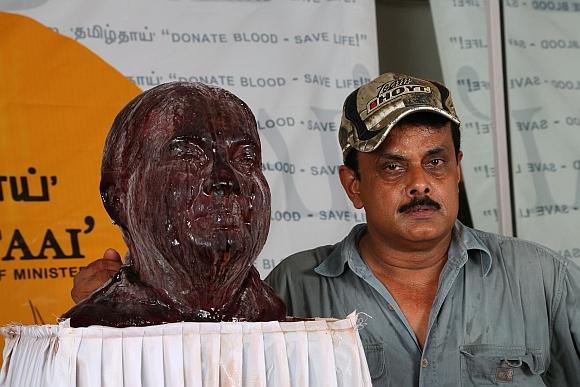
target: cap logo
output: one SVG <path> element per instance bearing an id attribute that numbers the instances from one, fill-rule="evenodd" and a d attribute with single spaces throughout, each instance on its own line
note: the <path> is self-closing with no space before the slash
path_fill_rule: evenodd
<path id="1" fill-rule="evenodd" d="M 431 93 L 431 88 L 427 86 L 419 84 L 412 84 L 413 80 L 409 78 L 403 78 L 384 84 L 379 87 L 379 91 L 376 97 L 371 100 L 367 103 L 367 114 L 369 115 L 382 106 L 395 98 L 406 94 L 417 93 Z"/>

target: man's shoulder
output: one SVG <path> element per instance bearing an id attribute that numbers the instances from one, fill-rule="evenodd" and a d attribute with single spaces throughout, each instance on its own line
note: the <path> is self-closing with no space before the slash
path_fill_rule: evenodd
<path id="1" fill-rule="evenodd" d="M 276 276 L 301 275 L 308 273 L 313 273 L 314 268 L 321 264 L 337 247 L 337 245 L 324 245 L 315 248 L 295 253 L 282 260 L 272 271 L 268 277 Z"/>
<path id="2" fill-rule="evenodd" d="M 545 261 L 544 263 L 552 263 L 558 265 L 566 265 L 568 261 L 553 250 L 539 243 L 520 238 L 500 235 L 495 233 L 488 232 L 464 226 L 465 230 L 470 233 L 483 245 L 488 249 L 493 258 L 498 259 L 539 259 Z"/>
<path id="3" fill-rule="evenodd" d="M 292 316 L 307 317 L 334 316 L 338 315 L 336 310 L 330 308 L 333 303 L 329 302 L 328 289 L 329 284 L 328 278 L 317 273 L 315 269 L 326 260 L 334 258 L 335 249 L 340 249 L 340 242 L 336 245 L 326 245 L 292 254 L 277 265 L 264 280 L 286 303 L 288 315 Z"/>

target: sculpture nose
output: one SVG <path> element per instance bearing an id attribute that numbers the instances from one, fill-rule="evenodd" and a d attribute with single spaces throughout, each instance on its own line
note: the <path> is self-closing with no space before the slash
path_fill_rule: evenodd
<path id="1" fill-rule="evenodd" d="M 230 165 L 218 154 L 216 154 L 209 178 L 205 182 L 203 190 L 208 195 L 213 194 L 222 196 L 232 194 L 239 194 L 239 190 L 240 188 L 238 179 Z"/>

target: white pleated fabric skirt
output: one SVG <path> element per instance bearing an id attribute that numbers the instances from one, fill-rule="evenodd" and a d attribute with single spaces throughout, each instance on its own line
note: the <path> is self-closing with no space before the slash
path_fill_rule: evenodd
<path id="1" fill-rule="evenodd" d="M 68 320 L 58 325 L 33 326 L 13 325 L 2 328 L 1 332 L 5 338 L 2 368 L 0 372 L 0 386 L 23 387 L 27 386 L 42 387 L 77 386 L 82 387 L 105 386 L 150 387 L 213 386 L 302 387 L 319 386 L 371 387 L 371 380 L 357 329 L 355 313 L 342 320 L 318 319 L 311 321 L 287 322 L 243 322 L 197 323 L 187 322 L 145 327 L 116 328 L 97 326 L 82 328 L 70 328 Z"/>

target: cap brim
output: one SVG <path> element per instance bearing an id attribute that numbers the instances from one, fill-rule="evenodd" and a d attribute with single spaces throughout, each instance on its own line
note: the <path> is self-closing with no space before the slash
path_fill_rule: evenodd
<path id="1" fill-rule="evenodd" d="M 374 131 L 378 132 L 373 138 L 372 140 L 366 141 L 358 146 L 349 143 L 351 149 L 355 149 L 361 152 L 367 153 L 376 150 L 385 139 L 393 127 L 405 117 L 411 114 L 419 112 L 430 112 L 438 114 L 448 119 L 459 126 L 460 122 L 457 118 L 453 116 L 446 111 L 438 108 L 425 106 L 421 106 L 419 107 L 406 107 L 395 110 L 380 121 L 372 128 L 368 131 Z M 384 122 L 388 122 L 387 126 Z M 345 154 L 343 158 L 347 158 Z"/>

